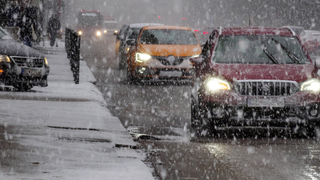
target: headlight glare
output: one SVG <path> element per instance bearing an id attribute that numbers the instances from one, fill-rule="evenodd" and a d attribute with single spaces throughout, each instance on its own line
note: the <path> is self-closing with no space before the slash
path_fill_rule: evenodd
<path id="1" fill-rule="evenodd" d="M 82 31 L 78 31 L 78 34 L 81 35 L 84 33 Z"/>
<path id="2" fill-rule="evenodd" d="M 136 61 L 140 62 L 144 62 L 150 60 L 152 57 L 150 55 L 141 53 L 136 53 Z"/>
<path id="3" fill-rule="evenodd" d="M 48 62 L 47 58 L 44 57 L 44 62 L 47 67 L 49 65 Z"/>
<path id="4" fill-rule="evenodd" d="M 4 55 L 0 55 L 0 62 L 10 62 L 10 58 L 8 56 Z"/>
<path id="5" fill-rule="evenodd" d="M 310 79 L 306 81 L 301 84 L 301 91 L 307 91 L 320 92 L 320 81 L 316 79 Z"/>
<path id="6" fill-rule="evenodd" d="M 218 78 L 210 78 L 205 81 L 205 86 L 206 90 L 210 92 L 214 92 L 220 90 L 230 90 L 230 86 L 229 82 L 228 82 L 224 80 L 222 80 Z"/>
<path id="7" fill-rule="evenodd" d="M 101 31 L 97 31 L 96 34 L 97 36 L 101 36 Z"/>

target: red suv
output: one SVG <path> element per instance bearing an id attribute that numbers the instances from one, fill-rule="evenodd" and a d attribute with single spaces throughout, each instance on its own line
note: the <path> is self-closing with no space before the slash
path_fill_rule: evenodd
<path id="1" fill-rule="evenodd" d="M 200 56 L 190 60 L 193 64 L 192 82 L 191 111 L 191 126 L 197 136 L 209 131 L 213 133 L 232 129 L 236 133 L 240 133 L 246 128 L 274 130 L 279 128 L 296 132 L 307 132 L 314 133 L 315 127 L 319 126 L 320 115 L 319 111 L 320 99 L 320 78 L 317 73 L 319 67 L 318 63 L 313 63 L 295 32 L 288 28 L 270 28 L 256 27 L 234 28 L 223 28 L 219 27 L 212 32 L 204 47 Z"/>

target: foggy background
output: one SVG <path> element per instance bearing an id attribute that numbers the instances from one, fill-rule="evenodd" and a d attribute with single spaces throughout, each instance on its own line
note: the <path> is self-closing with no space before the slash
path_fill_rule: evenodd
<path id="1" fill-rule="evenodd" d="M 119 22 L 119 26 L 123 24 L 146 22 L 154 22 L 172 25 L 179 25 L 188 26 L 192 28 L 199 28 L 205 26 L 221 26 L 225 27 L 234 26 L 248 26 L 249 24 L 253 26 L 265 26 L 276 27 L 286 25 L 302 26 L 306 29 L 319 29 L 319 14 L 320 4 L 319 0 L 230 0 L 90 0 L 65 0 L 61 15 L 61 20 L 66 27 L 73 27 L 76 22 L 76 15 L 81 9 L 90 10 L 99 10 L 103 16 L 110 16 Z"/>

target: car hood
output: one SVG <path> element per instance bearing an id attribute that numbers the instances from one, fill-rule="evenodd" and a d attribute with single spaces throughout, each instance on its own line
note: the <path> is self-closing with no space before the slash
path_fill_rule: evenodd
<path id="1" fill-rule="evenodd" d="M 44 55 L 38 51 L 28 46 L 22 44 L 13 40 L 0 40 L 0 54 L 5 55 L 12 56 L 16 56 L 33 57 L 44 57 Z"/>
<path id="2" fill-rule="evenodd" d="M 189 56 L 198 55 L 201 53 L 201 49 L 200 45 L 147 45 L 139 44 L 138 49 L 138 51 L 142 53 L 146 53 L 153 56 L 167 56 L 172 55 L 176 57 L 182 57 Z"/>
<path id="3" fill-rule="evenodd" d="M 211 69 L 220 76 L 231 82 L 238 80 L 282 80 L 295 81 L 300 83 L 308 79 L 313 77 L 314 66 L 311 64 L 282 64 L 220 64 L 216 63 L 216 64 L 211 65 Z"/>

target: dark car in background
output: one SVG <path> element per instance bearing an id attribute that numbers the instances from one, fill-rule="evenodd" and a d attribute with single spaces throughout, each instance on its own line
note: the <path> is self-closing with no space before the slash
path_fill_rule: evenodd
<path id="1" fill-rule="evenodd" d="M 219 28 L 213 31 L 205 45 L 201 54 L 198 58 L 190 59 L 194 66 L 191 101 L 191 126 L 196 135 L 202 135 L 208 132 L 215 133 L 222 131 L 233 130 L 234 134 L 239 134 L 248 129 L 263 129 L 269 132 L 279 129 L 288 132 L 304 132 L 309 135 L 314 135 L 315 129 L 319 128 L 320 120 L 320 78 L 317 74 L 319 67 L 319 61 L 314 65 L 298 38 L 293 31 L 287 28 L 278 28 L 246 27 L 244 28 Z"/>
<path id="2" fill-rule="evenodd" d="M 120 41 L 119 46 L 118 59 L 119 57 L 119 69 L 124 69 L 126 64 L 127 54 L 129 50 L 129 45 L 128 47 L 127 41 L 136 40 L 140 32 L 141 28 L 145 27 L 143 26 L 158 25 L 162 25 L 164 24 L 150 23 L 134 23 L 136 24 L 131 24 L 123 26 L 121 29 L 119 36 L 118 36 Z"/>
<path id="3" fill-rule="evenodd" d="M 44 87 L 48 86 L 47 82 L 47 78 L 49 74 L 50 68 L 47 60 L 42 53 L 32 48 L 15 41 L 9 36 L 0 31 L 0 83 L 6 85 L 13 86 L 20 91 L 26 91 L 30 90 L 34 86 L 40 86 Z"/>
<path id="4" fill-rule="evenodd" d="M 119 30 L 118 27 L 118 23 L 115 21 L 110 21 L 106 20 L 104 21 L 103 22 L 103 34 L 106 35 L 112 35 L 117 34 Z"/>
<path id="5" fill-rule="evenodd" d="M 120 44 L 122 44 L 121 41 L 122 40 L 124 39 L 124 35 L 129 25 L 125 24 L 120 28 L 120 31 L 116 33 L 113 34 L 116 35 L 116 40 L 115 45 L 116 43 L 116 48 L 115 53 L 117 57 L 119 54 Z"/>

